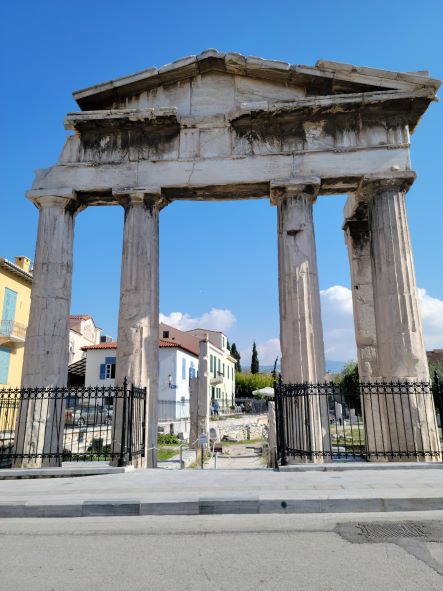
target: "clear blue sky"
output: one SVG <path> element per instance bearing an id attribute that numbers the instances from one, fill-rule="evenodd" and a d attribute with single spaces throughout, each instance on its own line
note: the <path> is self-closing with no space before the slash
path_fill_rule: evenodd
<path id="1" fill-rule="evenodd" d="M 2 90 L 1 97 L 1 209 L 0 256 L 34 255 L 37 211 L 23 196 L 31 185 L 35 169 L 54 165 L 67 135 L 62 126 L 65 113 L 77 110 L 71 91 L 155 65 L 160 66 L 184 56 L 198 53 L 209 47 L 310 65 L 320 58 L 401 71 L 429 69 L 433 77 L 443 79 L 442 41 L 443 3 L 438 0 L 373 0 L 369 2 L 319 0 L 310 3 L 293 0 L 276 2 L 246 1 L 205 2 L 172 0 L 168 2 L 96 0 L 82 1 L 19 1 L 2 3 L 0 22 Z M 227 333 L 243 349 L 248 349 L 254 338 L 259 344 L 278 336 L 277 264 L 275 210 L 266 200 L 228 203 L 174 203 L 161 213 L 161 311 L 167 315 L 178 310 L 198 319 L 212 308 L 231 310 L 237 319 Z M 428 111 L 412 139 L 412 162 L 419 178 L 409 193 L 408 204 L 418 283 L 432 298 L 443 301 L 443 277 L 440 261 L 443 248 L 442 197 L 442 156 L 443 108 L 435 103 Z M 104 331 L 116 337 L 123 215 L 119 208 L 91 208 L 77 218 L 72 312 L 92 314 Z M 336 285 L 349 286 L 348 263 L 341 230 L 343 197 L 320 197 L 315 212 L 321 289 Z"/>

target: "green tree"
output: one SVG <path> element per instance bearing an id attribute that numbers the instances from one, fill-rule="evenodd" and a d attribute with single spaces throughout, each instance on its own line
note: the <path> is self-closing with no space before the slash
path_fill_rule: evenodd
<path id="1" fill-rule="evenodd" d="M 443 381 L 443 363 L 437 363 L 429 361 L 429 372 L 431 381 L 433 381 L 436 373 L 441 381 Z"/>
<path id="2" fill-rule="evenodd" d="M 257 350 L 255 341 L 254 340 L 252 352 L 251 367 L 251 374 L 258 374 L 259 372 L 259 362 Z"/>
<path id="3" fill-rule="evenodd" d="M 253 397 L 252 391 L 267 387 L 273 387 L 274 382 L 273 379 L 272 374 L 259 374 L 245 373 L 236 373 L 236 385 L 235 394 L 237 398 L 248 398 Z"/>
<path id="4" fill-rule="evenodd" d="M 236 347 L 236 343 L 232 343 L 230 350 L 231 355 L 235 360 L 236 358 L 236 363 L 235 368 L 236 372 L 242 372 L 241 364 L 240 363 L 241 357 Z"/>
<path id="5" fill-rule="evenodd" d="M 349 408 L 354 408 L 358 414 L 361 414 L 361 406 L 359 384 L 358 364 L 354 361 L 348 361 L 342 371 L 336 375 L 335 382 L 339 385 L 344 396 L 345 402 L 348 404 Z"/>

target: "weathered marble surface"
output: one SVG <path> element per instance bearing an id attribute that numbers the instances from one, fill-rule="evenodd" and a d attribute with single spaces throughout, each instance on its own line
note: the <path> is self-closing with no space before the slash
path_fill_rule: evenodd
<path id="1" fill-rule="evenodd" d="M 209 354 L 209 343 L 208 339 L 202 339 L 199 344 L 199 363 L 198 378 L 191 380 L 190 411 L 190 436 L 189 438 L 190 448 L 194 448 L 199 444 L 195 443 L 201 434 L 209 434 L 209 408 L 210 404 L 209 395 L 210 387 Z"/>
<path id="2" fill-rule="evenodd" d="M 392 72 L 321 60 L 313 68 L 212 50 L 159 67 L 150 69 L 73 93 L 83 112 L 68 114 L 65 126 L 74 132 L 67 140 L 57 165 L 37 172 L 30 195 L 37 200 L 48 195 L 75 196 L 76 206 L 123 204 L 126 208 L 122 272 L 117 381 L 121 383 L 125 375 L 134 383 L 148 386 L 146 465 L 155 466 L 156 414 L 158 358 L 158 211 L 162 204 L 177 199 L 238 199 L 270 196 L 273 203 L 278 203 L 281 327 L 283 377 L 287 381 L 322 381 L 324 374 L 323 346 L 312 212 L 312 203 L 317 194 L 353 193 L 346 220 L 354 220 L 362 208 L 366 208 L 370 236 L 374 306 L 373 316 L 371 309 L 366 238 L 359 247 L 353 238 L 352 273 L 362 296 L 355 299 L 357 337 L 362 375 L 426 379 L 427 375 L 408 232 L 401 190 L 375 188 L 397 176 L 410 178 L 409 138 L 441 85 L 423 72 L 410 73 Z M 46 384 L 65 379 L 60 368 L 68 343 L 63 341 L 69 312 L 70 266 L 56 274 L 48 248 L 60 242 L 63 255 L 60 262 L 72 260 L 73 211 L 62 210 L 59 223 L 50 215 L 42 227 L 51 223 L 58 238 L 54 238 L 48 228 L 39 232 L 38 252 L 50 293 L 60 283 L 61 300 L 52 302 L 37 282 L 35 301 L 43 311 L 41 318 L 31 311 L 30 351 L 25 369 L 26 379 Z M 308 399 L 312 448 L 328 450 L 327 412 L 313 397 Z M 201 410 L 197 431 L 206 427 L 207 407 Z M 121 430 L 121 408 L 116 408 L 115 438 Z M 417 410 L 417 426 L 432 410 Z M 38 377 L 34 371 L 43 355 L 44 369 Z M 304 430 L 300 444 L 306 445 L 308 432 Z M 57 353 L 44 353 L 60 343 Z M 47 301 L 51 308 L 50 318 L 44 309 Z M 372 357 L 377 347 L 377 368 Z"/>
<path id="3" fill-rule="evenodd" d="M 350 264 L 354 322 L 357 350 L 359 374 L 361 381 L 368 381 L 373 378 L 379 378 L 377 341 L 376 334 L 372 272 L 370 244 L 370 233 L 368 220 L 353 220 L 345 222 L 345 234 Z"/>
<path id="4" fill-rule="evenodd" d="M 74 216 L 78 206 L 72 192 L 55 195 L 47 194 L 33 200 L 39 209 L 38 231 L 34 267 L 30 314 L 27 331 L 22 380 L 22 387 L 54 387 L 67 385 L 67 373 L 69 354 L 69 321 L 73 259 Z M 63 449 L 63 429 L 53 428 L 64 423 L 64 406 L 62 401 L 46 398 L 25 402 L 21 407 L 16 429 L 16 446 L 15 450 L 16 454 L 37 453 L 42 454 L 57 453 Z M 33 460 L 17 460 L 16 467 L 51 466 L 58 465 L 62 461 L 52 458 Z"/>
<path id="5" fill-rule="evenodd" d="M 158 289 L 159 274 L 158 225 L 159 210 L 163 203 L 161 196 L 148 190 L 119 195 L 120 201 L 125 209 L 125 213 L 119 311 L 117 360 L 116 365 L 116 384 L 122 385 L 125 376 L 130 384 L 147 387 L 148 395 L 145 420 L 146 430 L 145 448 L 146 453 L 142 463 L 147 467 L 156 467 L 157 425 L 158 371 L 159 312 Z M 117 453 L 123 417 L 123 403 L 119 400 L 114 412 L 114 435 Z"/>
<path id="6" fill-rule="evenodd" d="M 356 198 L 367 204 L 370 235 L 371 269 L 373 288 L 374 316 L 368 311 L 366 321 L 371 323 L 374 318 L 376 331 L 377 371 L 372 377 L 381 381 L 429 381 L 429 373 L 420 315 L 414 265 L 405 202 L 406 192 L 414 180 L 415 173 L 394 172 L 389 175 L 364 177 Z M 432 396 L 416 395 L 411 388 L 410 396 L 402 395 L 402 404 L 398 395 L 391 394 L 396 391 L 393 387 L 385 397 L 371 398 L 369 394 L 363 394 L 365 419 L 370 451 L 379 451 L 382 440 L 384 448 L 412 453 L 402 458 L 414 461 L 435 461 L 441 457 L 440 446 Z M 413 451 L 434 451 L 438 455 L 417 458 Z"/>
<path id="7" fill-rule="evenodd" d="M 283 383 L 295 384 L 323 382 L 325 373 L 324 351 L 321 318 L 320 299 L 312 209 L 319 187 L 319 180 L 314 178 L 272 185 L 272 199 L 277 202 L 278 214 L 279 293 L 280 307 L 280 340 L 282 353 L 281 368 Z M 289 444 L 292 448 L 330 452 L 328 411 L 326 401 L 315 395 L 307 395 L 294 402 L 294 419 L 299 428 L 293 430 L 294 441 Z M 313 461 L 324 461 L 323 457 L 314 457 Z M 309 417 L 306 422 L 299 417 Z"/>
<path id="8" fill-rule="evenodd" d="M 154 68 L 73 93 L 83 112 L 69 114 L 65 125 L 76 133 L 68 137 L 58 165 L 38 172 L 32 188 L 71 187 L 83 193 L 89 204 L 100 198 L 112 201 L 112 189 L 117 186 L 132 187 L 152 185 L 171 188 L 169 198 L 193 198 L 193 189 L 205 187 L 208 198 L 234 198 L 263 196 L 270 179 L 283 179 L 301 175 L 315 175 L 322 178 L 321 192 L 345 192 L 358 186 L 348 178 L 374 172 L 409 169 L 409 137 L 429 103 L 434 100 L 440 83 L 422 72 L 411 74 L 359 67 L 321 60 L 313 68 L 209 49 L 198 56 L 189 56 L 158 69 Z M 332 188 L 325 180 L 330 177 L 342 180 Z"/>

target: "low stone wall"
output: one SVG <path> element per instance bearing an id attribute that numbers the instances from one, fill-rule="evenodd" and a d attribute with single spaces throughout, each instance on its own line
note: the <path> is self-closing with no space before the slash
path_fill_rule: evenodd
<path id="1" fill-rule="evenodd" d="M 209 424 L 210 429 L 216 429 L 220 440 L 225 436 L 236 440 L 259 439 L 263 437 L 263 433 L 268 424 L 268 415 L 244 415 L 238 418 L 231 418 L 211 420 Z"/>
<path id="2" fill-rule="evenodd" d="M 172 433 L 176 435 L 181 439 L 187 439 L 189 435 L 190 427 L 190 419 L 178 419 L 176 420 L 163 421 L 158 423 L 158 433 L 166 433 L 164 434 Z"/>

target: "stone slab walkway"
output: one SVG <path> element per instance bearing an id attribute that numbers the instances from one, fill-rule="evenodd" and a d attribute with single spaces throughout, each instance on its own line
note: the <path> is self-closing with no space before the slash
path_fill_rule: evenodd
<path id="1" fill-rule="evenodd" d="M 244 513 L 320 513 L 423 510 L 443 510 L 443 470 L 436 468 L 423 470 L 410 468 L 390 470 L 359 469 L 342 471 L 280 472 L 267 470 L 149 470 L 84 477 L 2 481 L 0 485 L 0 517 L 62 517 L 110 515 L 181 515 Z"/>

